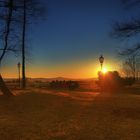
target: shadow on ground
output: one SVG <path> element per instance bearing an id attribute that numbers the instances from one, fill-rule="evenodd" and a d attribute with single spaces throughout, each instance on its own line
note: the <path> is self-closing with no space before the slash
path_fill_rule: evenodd
<path id="1" fill-rule="evenodd" d="M 136 95 L 128 94 L 99 94 L 93 98 L 92 94 L 88 94 L 88 99 L 90 95 L 93 100 L 79 100 L 79 96 L 83 98 L 86 96 L 84 95 L 78 95 L 81 93 L 77 93 L 78 99 L 72 98 L 71 99 L 71 95 L 67 96 L 63 96 L 63 94 L 55 93 L 57 94 L 41 94 L 37 91 L 28 91 L 20 94 L 14 97 L 8 98 L 0 97 L 0 139 L 5 140 L 20 140 L 65 140 L 94 140 L 92 139 L 101 140 L 129 140 L 140 139 L 140 132 L 139 134 L 140 126 L 140 96 Z"/>

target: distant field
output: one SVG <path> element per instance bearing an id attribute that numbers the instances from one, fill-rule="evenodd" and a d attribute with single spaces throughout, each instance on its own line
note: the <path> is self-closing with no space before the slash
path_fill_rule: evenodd
<path id="1" fill-rule="evenodd" d="M 78 79 L 80 80 L 73 80 L 71 81 L 75 81 L 78 82 L 80 91 L 81 89 L 84 90 L 94 90 L 98 91 L 99 89 L 98 85 L 96 83 L 96 79 L 92 79 L 82 80 Z M 30 87 L 39 88 L 48 88 L 49 82 L 53 81 L 51 80 L 56 80 L 54 79 L 28 79 L 27 81 L 27 85 L 30 89 Z M 6 80 L 6 85 L 11 89 L 19 89 L 19 81 L 16 79 L 6 79 L 5 82 Z M 62 79 L 62 78 L 60 79 L 59 77 L 60 81 L 66 80 L 67 81 L 71 80 L 72 79 Z"/>
<path id="2" fill-rule="evenodd" d="M 135 91 L 133 90 L 125 93 L 111 94 L 104 93 L 82 92 L 66 91 L 68 92 L 50 91 L 37 89 L 33 90 L 21 91 L 17 96 L 7 99 L 1 96 L 0 99 L 0 140 L 140 140 L 140 135 L 139 131 L 140 129 L 140 96 L 139 91 Z M 15 93 L 18 91 L 14 91 Z"/>

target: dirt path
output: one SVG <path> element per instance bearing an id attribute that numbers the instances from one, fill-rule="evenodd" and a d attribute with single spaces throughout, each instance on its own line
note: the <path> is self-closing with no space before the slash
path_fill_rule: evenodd
<path id="1" fill-rule="evenodd" d="M 51 90 L 37 89 L 32 89 L 31 91 L 33 92 L 45 94 L 49 94 L 53 95 L 66 97 L 74 100 L 83 101 L 89 101 L 89 102 L 94 100 L 96 96 L 97 96 L 101 93 L 97 92 L 87 92 L 73 91 L 55 91 Z"/>

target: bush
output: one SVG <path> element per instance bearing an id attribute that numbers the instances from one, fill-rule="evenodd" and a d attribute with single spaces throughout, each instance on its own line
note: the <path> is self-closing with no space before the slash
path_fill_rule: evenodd
<path id="1" fill-rule="evenodd" d="M 124 80 L 124 84 L 127 86 L 132 86 L 135 82 L 135 78 L 129 77 L 131 78 L 125 78 Z"/>
<path id="2" fill-rule="evenodd" d="M 119 73 L 116 71 L 112 71 L 108 72 L 105 74 L 101 72 L 98 73 L 99 82 L 98 82 L 100 87 L 104 90 L 110 91 L 114 91 L 124 87 L 124 79 L 120 77 Z"/>
<path id="3" fill-rule="evenodd" d="M 55 89 L 65 89 L 74 90 L 78 88 L 79 88 L 79 83 L 76 81 L 53 81 L 49 83 L 49 87 Z"/>

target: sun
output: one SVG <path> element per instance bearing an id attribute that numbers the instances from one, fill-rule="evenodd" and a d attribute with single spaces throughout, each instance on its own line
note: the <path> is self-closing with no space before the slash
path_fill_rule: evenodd
<path id="1" fill-rule="evenodd" d="M 108 72 L 107 68 L 103 68 L 102 71 L 104 74 Z"/>

